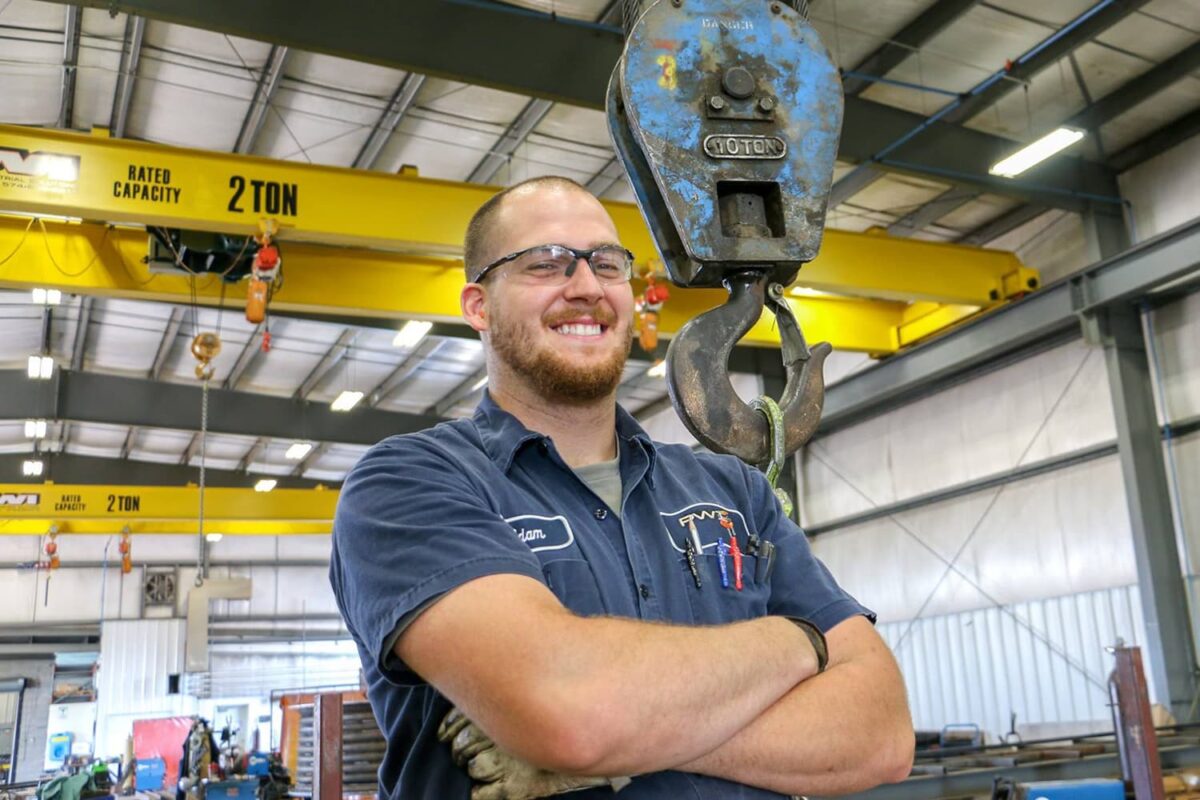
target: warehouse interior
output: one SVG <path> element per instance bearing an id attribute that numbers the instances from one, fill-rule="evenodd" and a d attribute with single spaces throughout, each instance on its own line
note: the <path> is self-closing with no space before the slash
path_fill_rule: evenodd
<path id="1" fill-rule="evenodd" d="M 472 212 L 498 189 L 538 175 L 567 175 L 604 201 L 643 278 L 663 267 L 609 132 L 604 92 L 623 43 L 622 0 L 347 0 L 297 16 L 281 2 L 221 4 L 192 0 L 0 0 L 0 480 L 0 792 L 34 792 L 51 777 L 109 762 L 114 781 L 135 755 L 138 794 L 175 792 L 179 748 L 198 717 L 256 769 L 241 797 L 373 795 L 383 743 L 360 691 L 359 657 L 329 588 L 330 529 L 342 479 L 379 440 L 471 414 L 487 387 L 483 348 L 458 313 L 463 233 Z M 1030 761 L 998 747 L 1055 740 L 1053 779 L 1121 776 L 1109 680 L 1123 647 L 1137 647 L 1160 736 L 1163 771 L 1200 767 L 1197 603 L 1200 595 L 1200 11 L 1194 0 L 814 0 L 800 5 L 840 72 L 845 108 L 820 254 L 785 292 L 809 342 L 829 341 L 822 423 L 781 474 L 813 550 L 849 592 L 878 613 L 877 627 L 901 666 L 916 727 L 939 746 L 962 745 L 954 765 L 920 753 L 911 779 L 866 793 L 875 798 L 991 796 L 994 779 L 1040 780 Z M 636 340 L 617 397 L 656 440 L 700 446 L 673 409 L 662 367 L 668 342 L 687 320 L 722 301 L 723 290 L 670 287 L 650 347 Z M 783 392 L 778 332 L 767 315 L 732 352 L 733 385 L 744 398 Z M 280 261 L 261 323 L 247 319 L 248 248 L 276 247 Z M 1081 133 L 1072 145 L 1014 178 L 990 173 L 995 162 L 1059 129 Z M 325 775 L 326 735 L 337 737 L 341 769 Z"/>

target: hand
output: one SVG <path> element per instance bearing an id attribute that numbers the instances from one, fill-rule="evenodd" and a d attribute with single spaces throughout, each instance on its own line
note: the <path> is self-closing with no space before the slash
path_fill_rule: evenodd
<path id="1" fill-rule="evenodd" d="M 438 737 L 441 741 L 450 742 L 454 760 L 461 766 L 465 766 L 470 777 L 481 785 L 474 786 L 471 793 L 472 800 L 532 800 L 595 787 L 612 786 L 615 792 L 627 784 L 629 779 L 574 776 L 544 770 L 522 761 L 496 746 L 484 732 L 456 708 L 452 708 L 439 727 Z"/>

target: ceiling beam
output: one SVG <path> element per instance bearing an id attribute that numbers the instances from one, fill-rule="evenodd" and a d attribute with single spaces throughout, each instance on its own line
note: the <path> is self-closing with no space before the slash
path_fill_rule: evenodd
<path id="1" fill-rule="evenodd" d="M 432 414 L 438 417 L 445 417 L 448 412 L 465 399 L 482 390 L 483 386 L 475 386 L 482 380 L 487 377 L 487 369 L 485 364 L 466 377 L 450 392 L 441 400 L 436 403 L 426 411 L 427 415 Z"/>
<path id="2" fill-rule="evenodd" d="M 136 426 L 131 426 L 127 431 L 126 435 L 120 450 L 119 459 L 128 459 L 135 445 L 140 429 Z"/>
<path id="3" fill-rule="evenodd" d="M 1111 157 L 1108 163 L 1118 173 L 1128 170 L 1200 134 L 1200 107 L 1151 133 L 1142 139 L 1128 146 Z"/>
<path id="4" fill-rule="evenodd" d="M 148 375 L 151 380 L 159 380 L 172 351 L 186 314 L 186 308 L 178 306 L 172 309 L 161 339 L 158 346 L 154 360 Z M 73 369 L 79 370 L 73 365 Z"/>
<path id="5" fill-rule="evenodd" d="M 59 370 L 51 381 L 29 381 L 22 370 L 0 370 L 0 419 L 47 419 L 193 431 L 200 428 L 201 389 L 200 385 L 165 383 L 121 376 Z M 438 417 L 361 408 L 345 413 L 331 411 L 328 404 L 281 397 L 210 388 L 209 429 L 212 433 L 293 440 L 324 441 L 371 445 L 393 434 L 424 430 L 441 421 Z"/>
<path id="6" fill-rule="evenodd" d="M 126 136 L 128 117 L 140 62 L 146 24 L 146 18 L 130 14 L 127 19 L 120 64 L 118 72 L 112 112 L 110 120 L 110 131 L 112 136 L 122 139 Z"/>
<path id="7" fill-rule="evenodd" d="M 1094 131 L 1164 89 L 1200 69 L 1200 40 L 1152 68 L 1147 72 L 1125 83 L 1067 120 L 1063 125 Z"/>
<path id="8" fill-rule="evenodd" d="M 1030 204 L 1016 207 L 992 220 L 983 224 L 959 238 L 957 243 L 979 246 L 983 246 L 1036 218 L 1046 212 L 1046 208 Z"/>
<path id="9" fill-rule="evenodd" d="M 373 389 L 366 394 L 365 403 L 367 408 L 373 408 L 377 406 L 402 386 L 419 370 L 423 363 L 434 356 L 444 345 L 446 341 L 439 339 L 433 339 L 427 336 L 402 360 L 400 364 Z"/>
<path id="10" fill-rule="evenodd" d="M 848 76 L 843 79 L 844 92 L 848 96 L 858 95 L 872 84 L 870 77 L 880 78 L 885 76 L 952 23 L 978 4 L 981 0 L 939 0 L 922 13 L 859 63 L 852 72 L 867 77 Z"/>
<path id="11" fill-rule="evenodd" d="M 886 171 L 869 164 L 860 164 L 832 185 L 828 202 L 828 208 L 833 209 L 840 205 L 885 176 Z"/>
<path id="12" fill-rule="evenodd" d="M 1028 50 L 1004 69 L 998 71 L 964 97 L 958 106 L 947 113 L 943 120 L 948 123 L 963 123 L 990 107 L 1020 85 L 1029 81 L 1042 70 L 1055 64 L 1079 47 L 1091 41 L 1147 4 L 1148 0 L 1104 0 L 1095 4 L 1051 35 Z"/>
<path id="13" fill-rule="evenodd" d="M 403 3 L 379 3 L 372 0 L 345 0 L 330 4 L 311 4 L 299 15 L 288 0 L 260 0 L 251 4 L 238 0 L 83 0 L 84 4 L 256 39 L 267 38 L 278 44 L 602 110 L 609 77 L 625 43 L 620 27 L 578 21 L 501 3 L 407 0 Z M 1081 211 L 1080 193 L 1117 197 L 1115 177 L 1105 166 L 1062 155 L 1031 172 L 1027 181 L 991 179 L 987 168 L 1013 150 L 1013 140 L 956 126 L 934 124 L 928 132 L 899 148 L 877 167 L 986 187 L 991 191 L 1070 210 Z M 839 157 L 855 163 L 867 160 L 927 120 L 924 116 L 855 97 L 848 97 Z M 539 53 L 537 60 L 527 57 L 533 49 Z"/>
<path id="14" fill-rule="evenodd" d="M 553 103 L 547 100 L 535 98 L 528 103 L 488 152 L 479 162 L 469 175 L 468 182 L 486 184 L 491 183 L 501 167 L 510 163 L 513 155 L 551 110 Z M 621 12 L 624 5 L 623 0 L 615 0 L 608 4 L 597 21 L 601 25 L 617 26 L 621 24 Z"/>
<path id="15" fill-rule="evenodd" d="M 236 469 L 236 473 L 244 473 L 248 472 L 249 468 L 268 446 L 270 440 L 266 437 L 257 437 L 240 459 Z"/>
<path id="16" fill-rule="evenodd" d="M 68 129 L 72 127 L 81 29 L 82 7 L 75 5 L 67 5 L 64 33 L 64 48 L 62 66 L 62 76 L 59 109 L 57 119 L 57 128 Z"/>
<path id="17" fill-rule="evenodd" d="M 301 478 L 316 462 L 319 458 L 329 450 L 331 446 L 331 442 L 317 442 L 299 463 L 295 466 L 290 474 L 294 478 Z"/>
<path id="18" fill-rule="evenodd" d="M 360 331 L 356 328 L 347 328 L 341 333 L 336 341 L 307 376 L 293 395 L 295 399 L 305 400 L 340 362 L 349 352 Z"/>
<path id="19" fill-rule="evenodd" d="M 201 433 L 198 431 L 193 433 L 178 462 L 180 466 L 188 466 L 196 455 L 198 454 L 202 438 Z M 131 434 L 137 429 L 131 429 Z"/>
<path id="20" fill-rule="evenodd" d="M 44 463 L 43 475 L 33 478 L 21 476 L 21 462 L 30 456 L 26 453 L 0 455 L 0 479 L 5 483 L 25 483 L 40 484 L 47 480 L 66 485 L 163 486 L 184 486 L 196 482 L 197 468 L 164 463 L 66 454 L 39 454 Z M 206 468 L 206 487 L 248 488 L 257 477 L 248 480 L 246 475 L 238 471 L 210 468 Z M 278 488 L 314 488 L 318 483 L 330 486 L 330 481 L 312 481 L 286 476 L 274 476 L 279 482 Z"/>
<path id="21" fill-rule="evenodd" d="M 75 371 L 81 370 L 83 366 L 95 298 L 90 296 L 82 296 L 80 300 L 79 314 L 77 320 L 75 334 L 71 351 L 70 368 Z"/>
<path id="22" fill-rule="evenodd" d="M 888 226 L 887 230 L 890 235 L 900 237 L 909 237 L 974 199 L 980 194 L 976 190 L 952 187 Z"/>
<path id="23" fill-rule="evenodd" d="M 585 188 L 597 197 L 602 197 L 618 182 L 624 177 L 625 171 L 623 166 L 616 157 L 613 157 L 585 183 Z"/>
<path id="24" fill-rule="evenodd" d="M 234 149 L 234 153 L 251 153 L 254 149 L 259 134 L 265 121 L 267 111 L 277 90 L 284 71 L 289 49 L 285 46 L 273 45 L 269 53 L 263 69 L 258 78 L 255 91 L 238 135 Z"/>
<path id="25" fill-rule="evenodd" d="M 253 362 L 257 358 L 261 351 L 259 336 L 264 324 L 260 322 L 254 329 L 243 346 L 235 363 L 223 384 L 223 389 L 236 390 L 243 377 Z"/>
<path id="26" fill-rule="evenodd" d="M 376 166 L 380 153 L 408 111 L 412 106 L 425 79 L 424 75 L 409 72 L 401 82 L 373 127 L 371 133 L 353 162 L 353 168 L 372 169 Z"/>
<path id="27" fill-rule="evenodd" d="M 509 162 L 513 154 L 525 141 L 530 134 L 551 110 L 553 102 L 543 99 L 532 99 L 522 110 L 484 157 L 478 162 L 467 179 L 470 183 L 489 184 L 502 167 Z"/>

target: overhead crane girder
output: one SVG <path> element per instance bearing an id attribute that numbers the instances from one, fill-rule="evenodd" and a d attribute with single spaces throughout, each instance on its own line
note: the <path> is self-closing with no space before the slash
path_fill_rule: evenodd
<path id="1" fill-rule="evenodd" d="M 198 534 L 199 487 L 70 485 L 47 483 L 43 484 L 0 484 L 0 535 L 44 535 L 54 526 L 59 534 L 115 534 L 127 529 L 133 534 Z M 208 487 L 205 491 L 205 531 L 232 535 L 330 534 L 339 491 L 331 489 L 276 489 L 267 493 L 249 489 Z"/>
<path id="2" fill-rule="evenodd" d="M 141 263 L 146 236 L 121 227 L 103 235 L 103 227 L 82 220 L 127 226 L 147 225 L 236 234 L 255 234 L 263 217 L 278 222 L 289 283 L 274 301 L 280 309 L 391 319 L 414 317 L 457 320 L 462 234 L 471 215 L 497 188 L 420 178 L 409 172 L 396 175 L 170 147 L 91 135 L 0 125 L 0 211 L 65 218 L 80 224 L 46 225 L 45 247 L 22 246 L 19 242 L 42 235 L 41 225 L 25 234 L 26 219 L 0 219 L 0 253 L 17 252 L 0 275 L 0 286 L 46 285 L 78 293 L 183 301 L 192 295 L 185 279 L 150 275 Z M 1011 253 L 980 248 L 829 230 L 819 257 L 801 270 L 796 287 L 839 296 L 794 298 L 795 309 L 811 341 L 828 340 L 837 348 L 881 354 L 893 352 L 904 343 L 900 328 L 909 300 L 985 309 L 1038 285 L 1038 276 Z M 623 242 L 644 262 L 654 257 L 654 245 L 635 205 L 605 201 Z M 660 329 L 668 336 L 688 319 L 723 300 L 721 293 L 679 289 L 667 305 Z M 746 337 L 749 344 L 777 344 L 767 321 Z M 200 298 L 212 304 L 219 295 L 219 287 L 211 286 Z"/>

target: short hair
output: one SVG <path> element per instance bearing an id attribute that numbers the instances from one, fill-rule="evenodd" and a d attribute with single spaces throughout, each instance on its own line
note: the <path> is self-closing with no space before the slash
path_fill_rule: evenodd
<path id="1" fill-rule="evenodd" d="M 468 224 L 464 239 L 464 269 L 467 281 L 471 282 L 486 265 L 488 240 L 492 230 L 494 220 L 507 197 L 518 190 L 533 186 L 555 186 L 579 190 L 590 195 L 586 187 L 573 179 L 562 176 L 548 175 L 528 179 L 502 190 L 487 200 L 474 214 Z"/>

